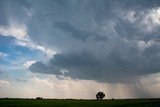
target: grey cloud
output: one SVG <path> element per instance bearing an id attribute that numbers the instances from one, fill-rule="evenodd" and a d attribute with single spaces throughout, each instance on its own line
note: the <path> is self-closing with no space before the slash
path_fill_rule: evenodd
<path id="1" fill-rule="evenodd" d="M 151 40 L 157 40 L 154 38 L 158 38 L 159 32 L 153 32 L 148 34 L 140 31 L 138 24 L 143 20 L 144 14 L 138 11 L 147 12 L 146 8 L 151 8 L 154 6 L 147 7 L 144 2 L 134 1 L 130 2 L 127 0 L 122 1 L 124 2 L 115 1 L 111 2 L 102 0 L 97 2 L 97 1 L 92 2 L 89 0 L 84 2 L 78 1 L 70 3 L 70 7 L 68 7 L 69 4 L 64 3 L 60 2 L 56 8 L 60 8 L 63 9 L 59 11 L 56 9 L 50 8 L 58 14 L 59 20 L 54 15 L 52 16 L 56 19 L 51 21 L 48 25 L 42 25 L 45 29 L 39 32 L 46 34 L 47 38 L 40 37 L 42 41 L 48 41 L 49 46 L 54 46 L 58 48 L 61 48 L 61 52 L 53 56 L 53 57 L 46 65 L 42 62 L 38 62 L 32 65 L 29 69 L 33 72 L 52 74 L 59 76 L 62 75 L 60 70 L 65 69 L 70 71 L 64 75 L 76 79 L 80 79 L 95 80 L 101 82 L 125 82 L 132 81 L 136 78 L 140 76 L 156 73 L 160 71 L 159 65 L 159 61 L 160 57 L 158 56 L 159 50 L 159 44 L 148 47 L 142 52 L 138 50 L 137 43 L 139 41 L 143 41 L 147 42 Z M 126 20 L 120 13 L 122 12 L 126 12 L 129 10 L 134 11 L 137 13 L 133 16 L 138 19 L 134 23 Z M 110 21 L 116 24 L 110 25 L 109 21 Z M 104 41 L 105 37 L 108 41 Z M 32 33 L 33 39 L 35 36 Z M 51 22 L 54 25 L 50 25 Z M 36 37 L 36 38 L 38 40 L 40 39 Z M 79 17 L 84 16 L 86 17 Z"/>
<path id="2" fill-rule="evenodd" d="M 160 63 L 160 58 L 156 55 L 153 55 L 153 51 L 156 52 L 160 49 L 158 47 L 154 47 L 155 48 L 154 50 L 152 46 L 151 48 L 149 48 L 140 56 L 136 55 L 138 54 L 138 50 L 131 50 L 127 53 L 126 57 L 122 52 L 117 49 L 118 50 L 111 52 L 108 56 L 107 54 L 104 60 L 97 59 L 93 54 L 89 53 L 91 52 L 86 53 L 84 52 L 76 54 L 75 53 L 65 54 L 57 54 L 50 60 L 49 64 L 53 65 L 49 67 L 42 71 L 41 67 L 46 65 L 41 62 L 38 62 L 30 67 L 32 72 L 33 68 L 37 68 L 37 70 L 35 69 L 34 70 L 34 72 L 39 72 L 45 73 L 44 72 L 44 71 L 48 73 L 57 75 L 54 70 L 54 66 L 58 66 L 59 67 L 59 71 L 62 69 L 67 69 L 69 72 L 64 75 L 76 79 L 80 79 L 95 80 L 101 82 L 126 82 L 133 81 L 134 78 L 148 74 L 156 73 L 159 72 L 160 68 L 159 69 Z M 37 63 L 41 63 L 38 66 Z M 40 67 L 41 71 L 38 70 Z M 49 70 L 52 69 L 53 71 Z"/>
<path id="3" fill-rule="evenodd" d="M 159 0 L 155 0 L 151 1 L 147 0 L 133 0 L 135 1 L 125 0 L 121 1 L 117 0 L 98 0 L 50 0 L 46 1 L 44 0 L 32 1 L 28 0 L 20 1 L 12 2 L 8 7 L 7 15 L 4 11 L 4 8 L 0 10 L 4 17 L 5 16 L 13 18 L 17 22 L 25 24 L 27 28 L 27 32 L 33 42 L 35 42 L 40 45 L 53 49 L 58 50 L 59 53 L 55 55 L 46 63 L 40 61 L 32 65 L 29 69 L 33 72 L 36 72 L 44 74 L 53 74 L 58 76 L 62 75 L 61 69 L 65 69 L 70 71 L 64 75 L 76 79 L 87 79 L 94 80 L 102 82 L 123 82 L 131 80 L 139 76 L 151 74 L 159 72 L 159 61 L 160 57 L 159 55 L 160 51 L 159 46 L 159 30 L 151 32 L 152 33 L 141 32 L 139 24 L 142 20 L 148 9 L 157 8 L 159 5 Z M 147 47 L 141 52 L 138 48 L 136 43 L 140 41 L 146 42 L 151 41 L 157 42 L 155 44 Z M 133 11 L 136 13 L 133 18 L 137 18 L 135 22 L 131 22 L 124 18 L 127 14 L 128 11 Z M 7 24 L 8 19 L 6 20 L 3 16 L 0 24 Z M 30 12 L 33 14 L 29 17 L 26 12 Z M 155 28 L 159 29 L 159 27 Z"/>
<path id="4" fill-rule="evenodd" d="M 30 70 L 34 72 L 38 72 L 37 71 L 40 73 L 45 74 L 50 74 L 61 75 L 61 73 L 57 67 L 51 64 L 47 65 L 44 64 L 40 62 L 36 62 L 36 63 L 31 66 L 30 65 Z"/>
<path id="5" fill-rule="evenodd" d="M 0 19 L 0 25 L 8 25 L 8 19 L 7 15 L 5 11 L 5 2 L 6 1 L 2 0 L 0 2 L 0 14 L 1 12 Z"/>
<path id="6" fill-rule="evenodd" d="M 26 11 L 28 11 L 29 12 L 31 7 L 32 7 L 30 3 L 28 1 L 24 0 L 14 0 L 16 1 L 8 0 L 1 0 L 0 3 L 0 15 L 1 13 L 0 20 L 0 25 L 5 26 L 10 26 L 10 24 L 11 20 L 22 24 L 25 23 L 26 23 L 26 22 L 29 17 Z"/>
<path id="7" fill-rule="evenodd" d="M 72 33 L 67 36 L 70 36 L 75 39 L 80 39 L 78 40 L 86 41 L 87 38 L 92 37 L 96 40 L 99 41 L 107 40 L 107 37 L 99 35 L 95 33 L 85 31 L 81 30 L 79 30 L 74 27 L 69 23 L 68 22 L 64 22 L 60 21 L 62 22 L 55 22 L 53 25 L 53 27 L 58 28 L 65 32 L 70 33 Z"/>
<path id="8" fill-rule="evenodd" d="M 144 35 L 140 30 L 143 28 L 140 29 L 139 26 L 138 28 L 136 24 L 139 23 L 138 21 L 135 25 L 135 22 L 134 24 L 121 19 L 119 19 L 118 21 L 117 19 L 116 25 L 114 27 L 117 33 L 119 34 L 120 38 L 126 38 L 128 40 L 132 40 L 130 41 L 137 40 L 142 40 L 146 42 L 153 39 L 154 38 L 153 34 L 154 35 L 153 33 L 149 34 L 151 33 L 147 34 Z"/>
<path id="9" fill-rule="evenodd" d="M 132 2 L 132 4 L 131 4 L 131 2 L 130 2 L 130 5 L 127 6 L 130 6 L 133 5 L 132 7 L 134 6 L 136 7 L 135 5 L 140 4 L 142 6 L 146 8 L 153 8 L 153 7 L 158 7 L 160 5 L 160 1 L 159 0 L 152 0 L 151 2 L 150 0 L 141 0 L 141 1 L 140 0 L 136 0 Z M 134 3 L 135 5 L 133 5 L 133 2 L 136 2 Z M 129 3 L 129 0 L 128 0 L 128 3 Z"/>
<path id="10" fill-rule="evenodd" d="M 139 11 L 137 10 L 141 10 L 155 7 L 159 7 L 160 3 L 160 1 L 158 0 L 151 0 L 153 1 L 149 0 L 132 0 L 134 1 L 127 0 L 123 0 L 123 2 L 120 2 L 118 3 L 124 7 L 124 9 L 133 9 Z"/>
<path id="11" fill-rule="evenodd" d="M 21 82 L 26 82 L 28 81 L 22 78 L 16 78 L 16 81 Z"/>
<path id="12" fill-rule="evenodd" d="M 75 64 L 75 66 L 93 66 L 98 64 L 96 58 L 93 57 L 95 56 L 88 54 L 90 53 L 83 52 L 79 54 L 77 53 L 78 54 L 73 53 L 69 54 L 58 54 L 54 55 L 54 58 L 56 59 L 52 59 L 49 61 L 53 63 L 52 64 L 60 66 L 58 65 L 62 65 L 62 67 L 72 67 L 73 64 Z"/>

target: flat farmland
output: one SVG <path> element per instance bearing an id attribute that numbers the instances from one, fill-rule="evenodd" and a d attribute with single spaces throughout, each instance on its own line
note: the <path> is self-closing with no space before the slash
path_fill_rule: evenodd
<path id="1" fill-rule="evenodd" d="M 160 107 L 160 99 L 125 99 L 107 100 L 83 100 L 65 99 L 40 99 L 38 100 L 34 99 L 0 99 L 0 107 Z"/>

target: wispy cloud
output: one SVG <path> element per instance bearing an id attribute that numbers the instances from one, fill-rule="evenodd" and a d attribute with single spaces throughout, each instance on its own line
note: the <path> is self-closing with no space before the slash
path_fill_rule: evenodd
<path id="1" fill-rule="evenodd" d="M 29 68 L 30 66 L 36 62 L 37 61 L 26 61 L 23 65 L 25 68 Z"/>
<path id="2" fill-rule="evenodd" d="M 8 56 L 6 53 L 0 52 L 0 58 L 3 58 Z"/>
<path id="3" fill-rule="evenodd" d="M 11 24 L 10 26 L 0 26 L 0 35 L 7 36 L 11 36 L 15 38 L 16 39 L 15 42 L 16 45 L 24 46 L 32 49 L 36 49 L 41 51 L 45 53 L 46 53 L 47 58 L 49 58 L 53 56 L 53 55 L 57 52 L 52 49 L 49 49 L 42 46 L 38 45 L 31 41 L 31 40 L 28 34 L 27 33 L 27 29 L 25 25 L 21 25 L 17 24 L 13 23 L 15 24 Z"/>

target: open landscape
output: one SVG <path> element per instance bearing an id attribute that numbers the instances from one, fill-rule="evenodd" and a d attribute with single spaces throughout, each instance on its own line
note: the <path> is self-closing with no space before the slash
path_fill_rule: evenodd
<path id="1" fill-rule="evenodd" d="M 0 107 L 160 107 L 160 0 L 0 0 Z"/>
<path id="2" fill-rule="evenodd" d="M 1 99 L 0 102 L 0 107 L 159 107 L 160 105 L 160 99 L 126 99 L 104 100 L 84 100 L 66 99 L 39 99 L 41 100 L 33 99 Z"/>

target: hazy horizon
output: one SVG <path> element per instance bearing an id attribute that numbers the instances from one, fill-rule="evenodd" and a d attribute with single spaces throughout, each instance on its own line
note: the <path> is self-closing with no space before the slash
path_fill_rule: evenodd
<path id="1" fill-rule="evenodd" d="M 46 98 L 58 98 L 63 99 L 67 98 L 84 99 L 96 99 L 96 93 L 100 91 L 104 92 L 106 96 L 105 99 L 109 99 L 113 98 L 117 99 L 140 98 L 160 98 L 160 42 L 160 0 L 0 0 L 0 97 L 31 98 L 41 97 Z"/>

